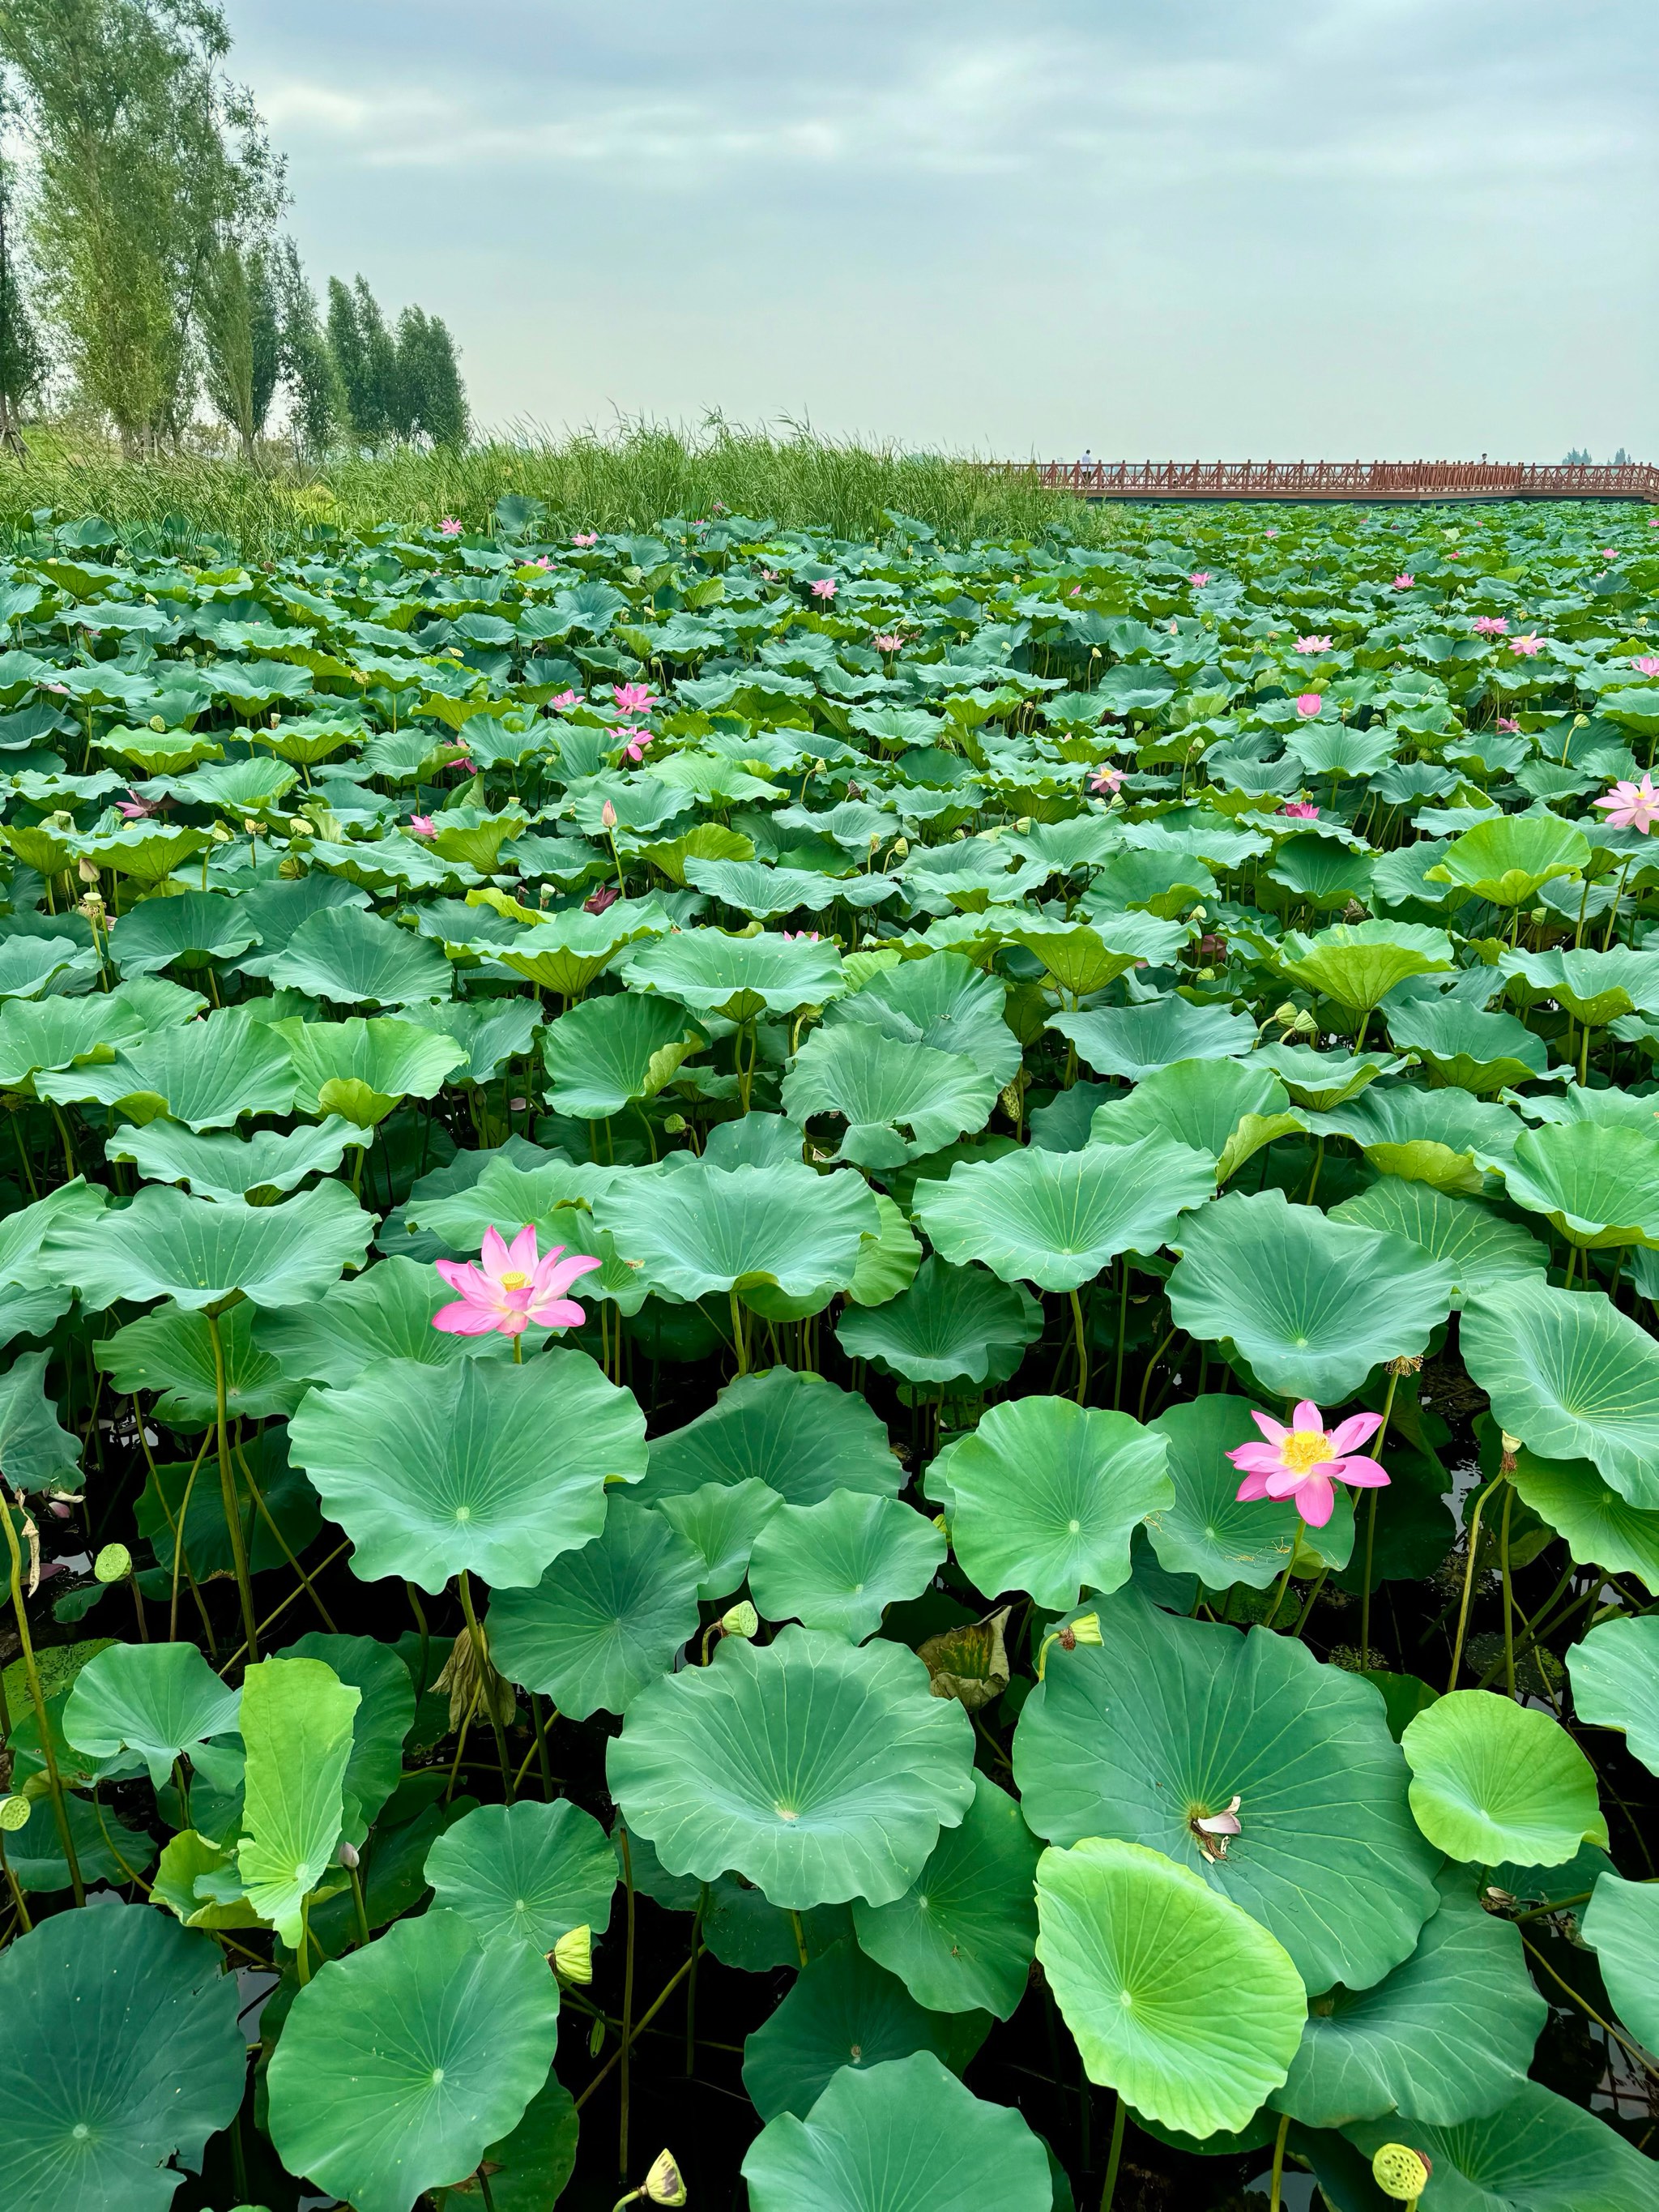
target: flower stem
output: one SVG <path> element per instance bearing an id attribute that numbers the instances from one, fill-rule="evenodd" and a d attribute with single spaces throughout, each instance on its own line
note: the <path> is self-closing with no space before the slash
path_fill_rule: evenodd
<path id="1" fill-rule="evenodd" d="M 1116 2096 L 1106 2174 L 1101 2199 L 1100 2212 L 1111 2212 L 1121 2161 L 1127 2113 L 1121 2091 Z"/>
<path id="2" fill-rule="evenodd" d="M 1378 1492 L 1374 1487 L 1368 1498 L 1362 1600 L 1360 1646 L 1362 1668 L 1370 1666 L 1370 1627 L 1372 1590 L 1372 1572 Z M 1399 1376 L 1397 1370 L 1391 1368 L 1382 1419 L 1371 1455 L 1379 1459 L 1387 1436 Z"/>
<path id="3" fill-rule="evenodd" d="M 619 2117 L 619 2173 L 625 2182 L 629 2166 L 629 2104 L 635 1956 L 636 1905 L 629 1839 L 625 1826 L 619 1820 L 617 1829 L 623 1869 L 626 1898 L 626 1940 L 621 2041 L 617 2056 L 620 2068 Z"/>
<path id="4" fill-rule="evenodd" d="M 85 1904 L 84 1888 L 77 1856 L 69 1825 L 63 1787 L 46 1703 L 27 1621 L 22 1588 L 21 1552 L 9 1505 L 0 1494 L 0 1522 L 4 1527 L 9 1553 L 10 1593 L 31 1702 L 34 1711 L 54 1813 L 54 1818 L 70 1875 L 76 1905 Z"/>
<path id="5" fill-rule="evenodd" d="M 1082 1307 L 1077 1289 L 1073 1287 L 1068 1293 L 1073 1318 L 1076 1345 L 1078 1375 L 1075 1395 L 1077 1403 L 1080 1406 L 1085 1403 L 1090 1374 L 1090 1370 Z"/>
<path id="6" fill-rule="evenodd" d="M 1270 2212 L 1281 2212 L 1283 2172 L 1285 2145 L 1291 2114 L 1286 2112 L 1282 2116 L 1275 2140 L 1272 2167 Z"/>
<path id="7" fill-rule="evenodd" d="M 1273 1603 L 1262 1624 L 1270 1630 L 1274 1625 L 1287 1590 L 1293 1566 L 1301 1547 L 1305 1524 L 1298 1512 L 1297 1530 L 1285 1570 L 1276 1589 Z"/>
<path id="8" fill-rule="evenodd" d="M 227 1375 L 223 1346 L 217 1313 L 209 1309 L 206 1315 L 215 1364 L 216 1439 L 222 1504 L 228 1528 L 244 1629 L 245 1647 L 250 1665 L 258 1660 L 258 1626 L 253 1604 L 246 1541 L 240 1517 L 240 1504 L 231 1465 L 228 1429 Z"/>
<path id="9" fill-rule="evenodd" d="M 1485 1504 L 1499 1482 L 1507 1480 L 1501 1470 L 1480 1492 L 1472 1513 L 1468 1534 L 1467 1563 L 1448 1685 L 1448 1694 L 1456 1688 L 1469 1610 L 1475 1569 L 1480 1519 Z"/>

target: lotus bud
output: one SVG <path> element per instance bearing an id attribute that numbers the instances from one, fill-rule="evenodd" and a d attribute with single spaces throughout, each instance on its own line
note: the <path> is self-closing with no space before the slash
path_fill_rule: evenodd
<path id="1" fill-rule="evenodd" d="M 360 1855 L 357 1850 L 349 1840 L 343 1838 L 337 1847 L 337 1856 L 340 1864 L 349 1871 L 356 1871 L 360 1864 Z"/>
<path id="2" fill-rule="evenodd" d="M 720 1625 L 722 1634 L 747 1638 L 756 1635 L 759 1626 L 759 1615 L 752 1603 L 745 1600 L 732 1606 L 720 1617 Z"/>
<path id="3" fill-rule="evenodd" d="M 96 884 L 99 878 L 99 870 L 92 861 L 83 858 L 77 862 L 77 874 L 82 883 Z"/>
<path id="4" fill-rule="evenodd" d="M 1397 2202 L 1415 2204 L 1427 2186 L 1431 2170 L 1431 2161 L 1416 2151 L 1401 2144 L 1389 2143 L 1378 2149 L 1372 2160 L 1373 2178 L 1385 2196 Z"/>
<path id="5" fill-rule="evenodd" d="M 245 817 L 242 826 L 245 833 L 251 836 L 258 836 L 260 825 L 258 821 L 251 817 Z"/>
<path id="6" fill-rule="evenodd" d="M 32 1809 L 29 1799 L 22 1794 L 15 1794 L 0 1800 L 0 1833 L 14 1833 L 19 1832 L 29 1820 Z"/>
<path id="7" fill-rule="evenodd" d="M 95 1580 L 100 1584 L 111 1584 L 125 1579 L 131 1574 L 133 1563 L 131 1553 L 125 1545 L 116 1542 L 103 1547 L 96 1555 L 93 1570 Z"/>
<path id="8" fill-rule="evenodd" d="M 607 799 L 603 804 L 601 814 L 602 825 L 608 830 L 612 830 L 617 826 L 617 817 L 614 805 Z"/>
<path id="9" fill-rule="evenodd" d="M 688 1126 L 684 1117 L 678 1113 L 668 1115 L 665 1120 L 664 1126 L 665 1133 L 677 1136 L 684 1133 Z"/>
<path id="10" fill-rule="evenodd" d="M 593 1980 L 592 1928 L 585 1924 L 569 1931 L 558 1940 L 550 1957 L 550 1965 L 560 1981 L 573 1984 L 588 1984 Z"/>
<path id="11" fill-rule="evenodd" d="M 669 2207 L 684 2206 L 687 2202 L 688 2193 L 678 2164 L 670 2152 L 665 2149 L 658 2155 L 647 2176 L 642 2193 L 649 2203 Z"/>
<path id="12" fill-rule="evenodd" d="M 892 848 L 892 857 L 902 861 L 908 857 L 909 848 L 908 840 L 902 836 L 894 841 Z"/>

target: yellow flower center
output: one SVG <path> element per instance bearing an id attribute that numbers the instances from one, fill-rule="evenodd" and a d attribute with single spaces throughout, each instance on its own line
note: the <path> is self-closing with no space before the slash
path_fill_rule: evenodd
<path id="1" fill-rule="evenodd" d="M 1280 1448 L 1281 1461 L 1285 1468 L 1304 1476 L 1316 1466 L 1332 1457 L 1328 1437 L 1324 1431 L 1293 1431 L 1285 1438 Z"/>
<path id="2" fill-rule="evenodd" d="M 504 1273 L 499 1279 L 501 1288 L 510 1291 L 514 1291 L 526 1287 L 532 1279 L 528 1273 L 512 1272 Z"/>

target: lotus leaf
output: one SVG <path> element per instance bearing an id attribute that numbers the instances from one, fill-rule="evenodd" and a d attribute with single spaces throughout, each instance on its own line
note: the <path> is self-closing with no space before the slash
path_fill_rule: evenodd
<path id="1" fill-rule="evenodd" d="M 1607 1989 L 1620 2018 L 1649 2049 L 1659 2039 L 1659 1889 L 1650 1883 L 1629 1882 L 1610 1870 L 1601 1873 L 1581 1924 L 1585 1941 L 1595 1950 Z"/>
<path id="2" fill-rule="evenodd" d="M 830 1005 L 827 1018 L 831 1030 L 847 1024 L 872 1028 L 897 1043 L 918 1045 L 963 1058 L 999 1091 L 1019 1070 L 1019 1042 L 1005 1018 L 1006 988 L 1000 978 L 983 973 L 962 955 L 945 951 L 885 968 Z"/>
<path id="3" fill-rule="evenodd" d="M 1334 1000 L 1350 1015 L 1358 1016 L 1361 1037 L 1369 1015 L 1400 982 L 1413 975 L 1448 970 L 1454 966 L 1451 943 L 1443 930 L 1391 920 L 1334 925 L 1309 937 L 1294 931 L 1285 934 L 1279 961 L 1287 976 Z"/>
<path id="4" fill-rule="evenodd" d="M 281 1038 L 246 1009 L 236 1008 L 159 1031 L 125 1047 L 110 1060 L 88 1060 L 62 1072 L 38 1073 L 34 1085 L 41 1097 L 60 1103 L 95 1101 L 118 1109 L 131 1120 L 149 1123 L 162 1115 L 193 1131 L 232 1127 L 244 1115 L 287 1112 L 295 1100 L 295 1070 Z"/>
<path id="5" fill-rule="evenodd" d="M 1151 1135 L 1163 1135 L 1217 1161 L 1216 1180 L 1224 1184 L 1243 1163 L 1278 1136 L 1305 1127 L 1302 1116 L 1289 1109 L 1288 1095 L 1275 1076 L 1258 1064 L 1225 1059 L 1180 1060 L 1151 1073 L 1127 1097 L 1097 1108 L 1091 1124 L 1091 1142 L 1124 1146 Z"/>
<path id="6" fill-rule="evenodd" d="M 1429 872 L 1430 879 L 1463 886 L 1480 899 L 1510 908 L 1529 902 L 1542 884 L 1556 878 L 1582 873 L 1590 862 L 1590 842 L 1577 829 L 1545 808 L 1482 822 L 1440 847 L 1437 866 Z"/>
<path id="7" fill-rule="evenodd" d="M 331 1182 L 266 1208 L 228 1206 L 148 1185 L 125 1208 L 112 1208 L 93 1223 L 64 1222 L 48 1235 L 42 1256 L 75 1285 L 85 1307 L 100 1310 L 117 1302 L 171 1297 L 185 1310 L 216 1309 L 240 1294 L 260 1306 L 276 1306 L 319 1296 L 348 1267 L 362 1264 L 373 1230 L 372 1221 L 343 1186 Z"/>
<path id="8" fill-rule="evenodd" d="M 1364 2155 L 1358 2163 L 1369 2179 L 1370 2160 L 1385 2142 L 1401 2142 L 1429 2158 L 1437 2176 L 1433 2185 L 1451 2212 L 1653 2212 L 1659 2204 L 1659 2183 L 1650 2162 L 1582 2107 L 1529 2081 L 1493 2114 L 1449 2129 L 1399 2117 L 1356 2124 L 1344 2133 Z M 1318 2136 L 1310 2140 L 1316 2172 L 1323 2172 Z"/>
<path id="9" fill-rule="evenodd" d="M 603 1120 L 623 1110 L 631 1101 L 655 1097 L 687 1058 L 704 1046 L 704 1036 L 688 1015 L 668 997 L 624 994 L 590 1000 L 571 1008 L 545 1030 L 541 1048 L 550 1082 L 550 1102 L 559 1112 L 589 1120 Z"/>
<path id="10" fill-rule="evenodd" d="M 311 1173 L 328 1174 L 338 1168 L 348 1148 L 362 1149 L 373 1140 L 343 1119 L 333 1115 L 318 1125 L 300 1127 L 289 1133 L 258 1130 L 247 1138 L 229 1134 L 197 1134 L 170 1121 L 157 1120 L 138 1128 L 127 1128 L 106 1140 L 106 1158 L 132 1162 L 147 1181 L 187 1184 L 195 1195 L 230 1202 L 262 1189 L 287 1194 Z"/>
<path id="11" fill-rule="evenodd" d="M 302 1939 L 304 1905 L 333 1861 L 345 1818 L 343 1791 L 361 1693 L 320 1659 L 270 1658 L 246 1669 L 239 1723 L 246 1753 L 243 1832 L 238 1848 L 239 1873 L 250 1905 L 296 1950 Z"/>
<path id="12" fill-rule="evenodd" d="M 857 1264 L 861 1238 L 879 1237 L 881 1222 L 872 1196 L 860 1177 L 845 1172 L 823 1176 L 803 1164 L 726 1170 L 696 1162 L 684 1168 L 642 1170 L 595 1198 L 593 1211 L 597 1224 L 611 1234 L 623 1258 L 641 1264 L 653 1287 L 685 1300 L 760 1285 L 775 1285 L 791 1297 L 812 1297 L 847 1288 Z"/>
<path id="13" fill-rule="evenodd" d="M 656 1508 L 696 1555 L 700 1570 L 696 1594 L 702 1600 L 721 1599 L 735 1592 L 745 1579 L 755 1538 L 783 1502 L 777 1492 L 752 1476 L 733 1482 L 711 1481 L 695 1490 L 661 1497 Z"/>
<path id="14" fill-rule="evenodd" d="M 976 1264 L 957 1267 L 933 1255 L 921 1263 L 910 1286 L 881 1306 L 844 1313 L 836 1330 L 843 1351 L 914 1382 L 1006 1382 L 1016 1372 L 1026 1350 L 1042 1333 L 1041 1309 L 1018 1284 L 1006 1284 Z"/>
<path id="15" fill-rule="evenodd" d="M 1456 1691 L 1417 1716 L 1404 1732 L 1401 1746 L 1412 1769 L 1412 1813 L 1428 1839 L 1451 1857 L 1488 1867 L 1507 1858 L 1528 1865 L 1556 1865 L 1572 1856 L 1585 1839 L 1607 1846 L 1607 1829 L 1598 1808 L 1594 1771 L 1565 1730 L 1547 1714 L 1492 1692 Z"/>
<path id="16" fill-rule="evenodd" d="M 566 1799 L 544 1804 L 528 1801 L 477 1807 L 445 1832 L 428 1852 L 425 1872 L 439 1906 L 456 1911 L 485 1944 L 506 1937 L 526 1943 L 534 1953 L 550 1954 L 562 1936 L 583 1925 L 602 1936 L 609 1924 L 617 1874 L 617 1856 L 599 1822 Z"/>
<path id="17" fill-rule="evenodd" d="M 401 1097 L 432 1097 L 452 1072 L 468 1057 L 459 1042 L 404 1020 L 386 1017 L 325 1023 L 289 1018 L 270 1025 L 288 1044 L 296 1076 L 295 1103 L 298 1110 L 322 1117 L 338 1113 L 360 1127 L 370 1127 L 385 1119 Z"/>
<path id="18" fill-rule="evenodd" d="M 328 1001 L 349 1006 L 404 1006 L 414 1001 L 449 998 L 454 975 L 441 948 L 375 915 L 349 905 L 325 907 L 301 921 L 268 969 L 276 988 L 293 988 Z"/>
<path id="19" fill-rule="evenodd" d="M 1567 1653 L 1567 1662 L 1577 1718 L 1592 1725 L 1625 1731 L 1632 1752 L 1653 1772 L 1659 1773 L 1659 1619 L 1649 1616 L 1612 1620 L 1595 1627 Z"/>
<path id="20" fill-rule="evenodd" d="M 1424 1182 L 1385 1175 L 1364 1192 L 1332 1208 L 1329 1218 L 1405 1238 L 1450 1270 L 1455 1284 L 1454 1304 L 1461 1305 L 1465 1297 L 1501 1291 L 1505 1285 L 1538 1279 L 1545 1274 L 1548 1263 L 1547 1250 L 1520 1226 L 1479 1200 L 1450 1196 Z"/>
<path id="21" fill-rule="evenodd" d="M 768 1620 L 795 1620 L 857 1643 L 875 1633 L 888 1603 L 920 1595 L 946 1555 L 944 1538 L 931 1522 L 897 1499 L 847 1492 L 813 1505 L 783 1504 L 757 1529 L 751 1552 L 749 1582 L 756 1604 Z"/>
<path id="22" fill-rule="evenodd" d="M 657 939 L 626 960 L 620 973 L 629 988 L 661 993 L 677 999 L 696 1012 L 717 1012 L 733 1021 L 750 1021 L 763 1012 L 789 1012 L 805 1005 L 823 1006 L 845 988 L 839 955 L 832 944 L 775 935 L 730 936 L 714 929 L 689 929 Z"/>
<path id="23" fill-rule="evenodd" d="M 1469 1376 L 1488 1395 L 1495 1419 L 1542 1459 L 1588 1459 L 1629 1504 L 1644 1511 L 1659 1510 L 1659 1350 L 1650 1335 L 1603 1298 L 1530 1283 L 1506 1286 L 1498 1298 L 1474 1298 L 1467 1304 L 1460 1328 L 1460 1346 Z"/>
<path id="24" fill-rule="evenodd" d="M 314 1659 L 326 1665 L 347 1687 L 357 1689 L 360 1701 L 353 1718 L 351 1750 L 342 1784 L 346 1839 L 360 1849 L 367 1831 L 401 1778 L 403 1746 L 415 1719 L 416 1702 L 410 1673 L 395 1650 L 368 1637 L 311 1632 L 284 1647 L 283 1657 Z"/>
<path id="25" fill-rule="evenodd" d="M 1414 1051 L 1435 1079 L 1485 1097 L 1505 1088 L 1545 1077 L 1548 1071 L 1548 1054 L 1543 1040 L 1512 1016 L 1483 1010 L 1449 995 L 1442 999 L 1389 1001 L 1384 1009 L 1389 1038 L 1401 1049 Z"/>
<path id="26" fill-rule="evenodd" d="M 1510 1199 L 1527 1211 L 1543 1214 L 1563 1237 L 1582 1249 L 1639 1245 L 1659 1249 L 1659 1136 L 1626 1127 L 1584 1121 L 1547 1123 L 1521 1134 L 1504 1172 Z"/>
<path id="27" fill-rule="evenodd" d="M 939 1150 L 958 1136 L 982 1128 L 997 1099 L 994 1076 L 976 1071 L 966 1059 L 921 1044 L 899 1042 L 865 1023 L 817 1030 L 805 1042 L 781 1088 L 785 1113 L 804 1123 L 813 1115 L 842 1118 L 848 1125 L 836 1158 L 862 1166 L 884 1170 Z"/>
<path id="28" fill-rule="evenodd" d="M 1080 1060 L 1101 1075 L 1137 1081 L 1173 1063 L 1238 1057 L 1249 1053 L 1255 1041 L 1255 1024 L 1241 1010 L 1192 1002 L 1175 992 L 1139 1005 L 1056 1016 L 1049 1025 L 1075 1046 Z"/>
<path id="29" fill-rule="evenodd" d="M 223 1683 L 194 1647 L 179 1643 L 137 1646 L 117 1644 L 97 1654 L 77 1674 L 63 1717 L 64 1733 L 70 1743 L 95 1759 L 107 1759 L 127 1749 L 143 1757 L 157 1790 L 165 1782 L 176 1756 L 191 1752 L 201 1741 L 235 1729 L 240 1692 Z"/>

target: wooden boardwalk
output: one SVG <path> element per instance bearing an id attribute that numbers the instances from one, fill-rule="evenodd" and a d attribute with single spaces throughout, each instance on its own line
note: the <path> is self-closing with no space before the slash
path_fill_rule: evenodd
<path id="1" fill-rule="evenodd" d="M 997 465 L 1012 477 L 1034 477 L 1045 488 L 1091 501 L 1454 501 L 1613 500 L 1659 503 L 1659 467 L 1646 464 L 1514 464 L 1437 461 L 1148 462 L 1029 462 Z"/>

